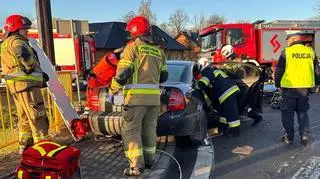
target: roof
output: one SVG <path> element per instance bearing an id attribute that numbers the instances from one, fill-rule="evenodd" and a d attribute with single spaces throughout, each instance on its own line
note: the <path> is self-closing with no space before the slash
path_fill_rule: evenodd
<path id="1" fill-rule="evenodd" d="M 190 32 L 192 31 L 186 32 L 187 31 L 182 31 L 174 38 L 176 39 L 181 35 L 183 35 L 190 40 L 199 46 L 201 46 L 201 45 L 197 39 L 198 39 L 199 35 L 199 33 L 195 32 Z"/>
<path id="2" fill-rule="evenodd" d="M 89 24 L 89 28 L 90 32 L 95 32 L 95 37 L 96 47 L 99 48 L 114 49 L 119 48 L 126 44 L 129 35 L 125 30 L 126 25 L 125 23 L 117 22 L 103 22 L 101 23 L 91 23 Z"/>
<path id="3" fill-rule="evenodd" d="M 120 22 L 102 22 L 100 23 L 90 23 L 89 26 L 90 32 L 94 32 L 96 33 L 95 37 L 96 45 L 97 48 L 112 49 L 119 48 L 126 44 L 129 34 L 125 31 L 126 25 L 126 23 Z M 166 43 L 166 49 L 171 50 L 186 50 L 186 47 L 185 47 L 179 43 L 165 32 L 158 27 L 156 26 L 152 26 L 152 31 L 153 35 L 159 36 L 164 39 L 165 39 Z"/>

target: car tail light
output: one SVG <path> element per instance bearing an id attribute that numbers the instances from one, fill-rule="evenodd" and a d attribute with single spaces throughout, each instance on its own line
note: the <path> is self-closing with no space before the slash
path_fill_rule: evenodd
<path id="1" fill-rule="evenodd" d="M 183 93 L 178 89 L 171 89 L 169 98 L 168 107 L 167 106 L 168 111 L 177 111 L 184 110 L 185 108 L 185 98 Z"/>
<path id="2" fill-rule="evenodd" d="M 88 89 L 87 92 L 87 96 L 86 94 L 87 100 L 87 108 L 88 106 L 90 110 L 94 111 L 98 111 L 100 110 L 99 99 L 99 88 L 96 88 L 92 89 Z"/>

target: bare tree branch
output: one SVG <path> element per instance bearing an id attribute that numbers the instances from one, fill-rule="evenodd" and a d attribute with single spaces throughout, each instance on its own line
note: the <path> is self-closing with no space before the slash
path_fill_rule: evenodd
<path id="1" fill-rule="evenodd" d="M 216 14 L 212 15 L 207 19 L 207 23 L 208 27 L 210 25 L 218 24 L 226 22 L 226 18 L 224 16 Z"/>
<path id="2" fill-rule="evenodd" d="M 192 26 L 192 31 L 196 32 L 200 32 L 199 31 L 207 26 L 205 16 L 202 14 L 199 15 L 195 14 L 192 21 L 193 28 Z"/>
<path id="3" fill-rule="evenodd" d="M 320 18 L 320 0 L 316 0 L 316 3 L 314 9 L 316 11 L 316 15 L 310 19 L 319 20 Z"/>
<path id="4" fill-rule="evenodd" d="M 184 11 L 183 9 L 179 9 L 174 12 L 174 13 L 170 15 L 169 20 L 169 24 L 174 27 L 174 30 L 176 35 L 181 31 L 185 29 L 185 27 L 189 21 L 189 17 L 188 16 Z"/>
<path id="5" fill-rule="evenodd" d="M 139 13 L 137 14 L 144 16 L 148 18 L 151 24 L 156 24 L 157 19 L 155 14 L 151 11 L 151 8 L 152 0 L 141 0 L 139 9 Z"/>
<path id="6" fill-rule="evenodd" d="M 167 23 L 162 23 L 159 25 L 159 29 L 160 28 L 168 34 L 173 37 L 175 36 L 175 34 L 172 28 L 169 27 L 171 26 Z"/>
<path id="7" fill-rule="evenodd" d="M 135 12 L 133 11 L 129 11 L 128 13 L 124 15 L 121 19 L 122 22 L 127 22 L 132 18 L 136 16 Z"/>

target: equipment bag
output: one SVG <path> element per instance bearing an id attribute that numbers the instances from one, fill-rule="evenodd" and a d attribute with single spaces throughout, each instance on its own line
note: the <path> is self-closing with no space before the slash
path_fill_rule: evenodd
<path id="1" fill-rule="evenodd" d="M 17 168 L 16 172 L 18 179 L 27 179 L 31 178 L 44 179 L 50 178 L 53 179 L 57 178 L 64 179 L 70 178 L 71 176 L 75 174 L 79 167 L 78 162 L 79 164 L 80 150 L 73 146 L 62 146 L 56 143 L 48 141 L 42 141 L 37 143 L 23 152 L 22 156 L 21 165 Z"/>
<path id="2" fill-rule="evenodd" d="M 89 73 L 88 86 L 90 88 L 95 88 L 108 85 L 110 84 L 113 77 L 115 76 L 118 62 L 119 62 L 119 60 L 113 52 L 108 52 L 99 62 Z"/>

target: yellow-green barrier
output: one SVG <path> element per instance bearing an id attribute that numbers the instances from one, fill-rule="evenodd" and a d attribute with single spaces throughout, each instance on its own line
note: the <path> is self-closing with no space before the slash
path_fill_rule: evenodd
<path id="1" fill-rule="evenodd" d="M 18 130 L 16 126 L 15 116 L 17 117 L 15 106 L 11 95 L 6 87 L 2 87 L 0 91 L 0 131 L 0 150 L 3 148 L 18 142 Z M 62 127 L 64 123 L 58 110 L 56 104 L 53 104 L 53 100 L 50 94 L 47 89 L 42 89 L 41 92 L 46 105 L 47 111 L 47 115 L 50 122 L 50 131 L 48 132 L 60 133 Z M 69 96 L 71 101 L 73 101 L 72 90 L 72 72 L 58 72 L 58 76 L 64 87 L 67 95 Z"/>

